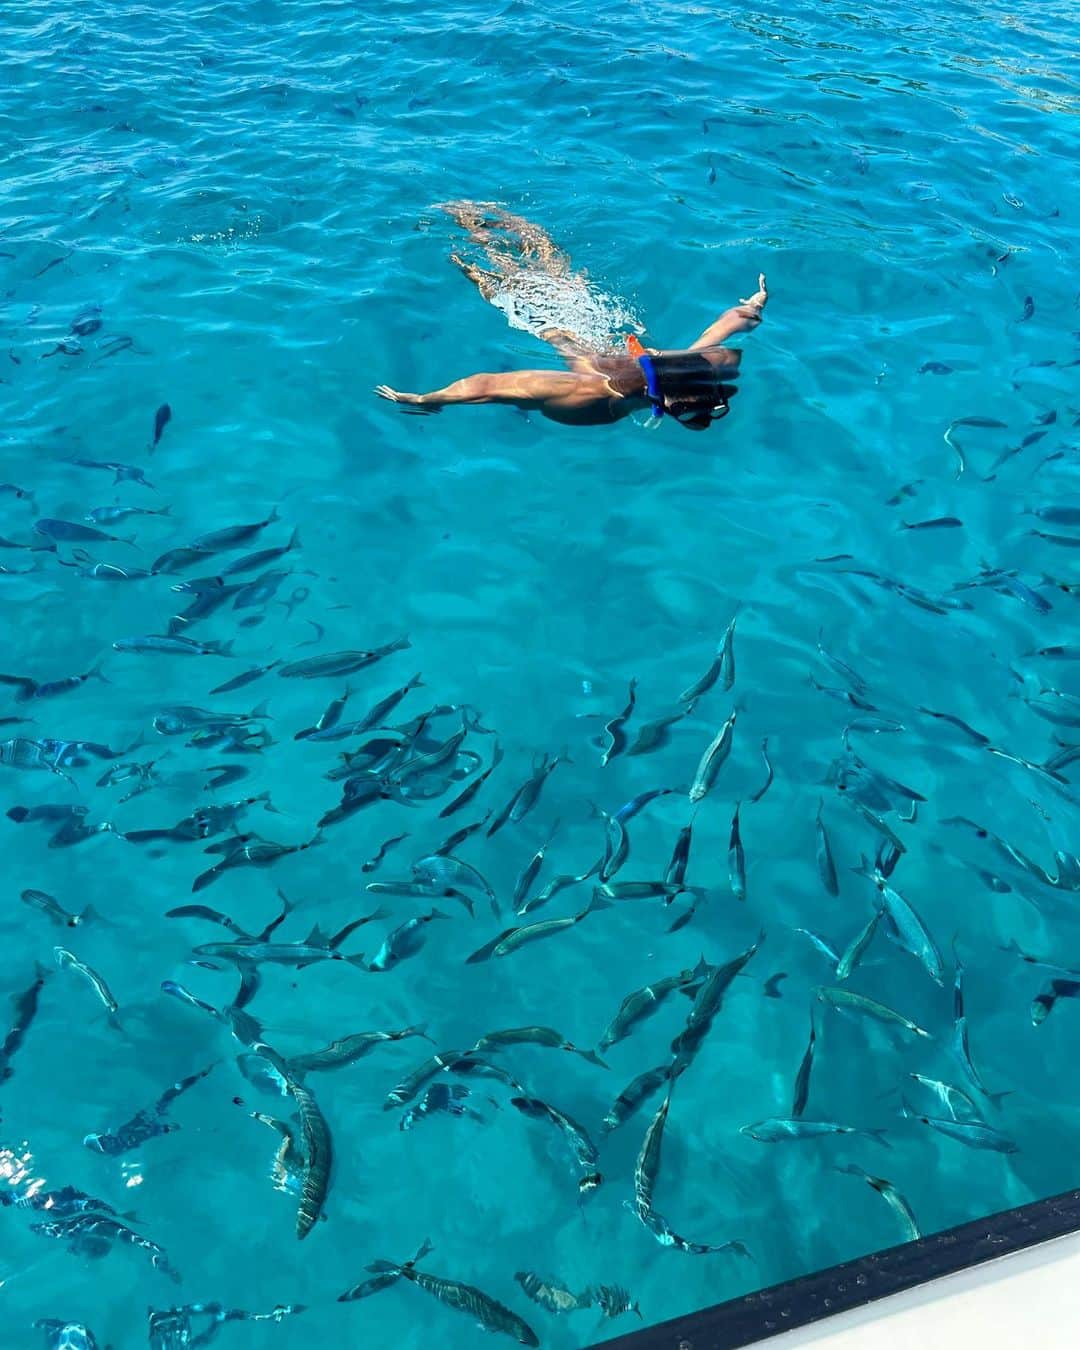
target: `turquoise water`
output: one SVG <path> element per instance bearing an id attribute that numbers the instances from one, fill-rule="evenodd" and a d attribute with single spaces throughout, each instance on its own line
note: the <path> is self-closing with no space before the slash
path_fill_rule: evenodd
<path id="1" fill-rule="evenodd" d="M 46 682 L 92 670 L 97 678 L 52 698 L 4 697 L 5 735 L 89 741 L 142 764 L 160 757 L 148 791 L 98 783 L 111 763 L 86 752 L 68 780 L 2 764 L 3 808 L 75 803 L 114 828 L 50 848 L 55 822 L 7 820 L 4 989 L 14 998 L 51 970 L 0 1095 L 9 1197 L 74 1185 L 162 1246 L 181 1283 L 118 1245 L 104 1255 L 31 1230 L 47 1215 L 9 1206 L 0 1261 L 4 1345 L 46 1344 L 39 1317 L 82 1321 L 115 1350 L 146 1344 L 146 1310 L 200 1302 L 268 1313 L 275 1305 L 306 1305 L 282 1323 L 234 1321 L 221 1343 L 487 1344 L 484 1331 L 403 1281 L 363 1302 L 337 1303 L 377 1259 L 406 1261 L 427 1237 L 436 1248 L 420 1268 L 482 1288 L 555 1348 L 586 1345 L 638 1323 L 537 1308 L 512 1278 L 625 1286 L 649 1323 L 892 1243 L 906 1236 L 895 1211 L 839 1167 L 855 1164 L 894 1183 L 926 1232 L 1077 1184 L 1080 1097 L 1071 1072 L 1079 1010 L 1065 999 L 1033 1027 L 1032 998 L 1062 971 L 1035 968 L 1003 947 L 1077 965 L 1074 872 L 1054 854 L 1080 851 L 1077 764 L 1049 777 L 919 709 L 948 713 L 1037 766 L 1077 739 L 1080 665 L 1037 650 L 1076 647 L 1078 528 L 1030 513 L 1071 509 L 1080 521 L 1077 444 L 1076 85 L 1066 61 L 1078 38 L 1075 12 L 951 4 L 934 9 L 794 5 L 782 16 L 672 4 L 358 7 L 310 1 L 173 5 L 5 5 L 0 129 L 5 150 L 0 535 L 20 545 L 40 518 L 78 521 L 98 506 L 169 507 L 106 530 L 138 545 L 89 542 L 92 559 L 143 569 L 199 534 L 280 514 L 256 540 L 177 574 L 108 582 L 55 553 L 6 548 L 4 673 Z M 424 1024 L 440 1048 L 464 1049 L 494 1029 L 541 1023 L 592 1047 L 626 994 L 704 958 L 723 964 L 766 933 L 672 1096 L 655 1206 L 684 1237 L 718 1245 L 739 1238 L 751 1254 L 691 1255 L 659 1245 L 626 1205 L 656 1096 L 599 1146 L 604 1184 L 579 1200 L 576 1171 L 561 1135 L 494 1079 L 456 1079 L 481 1119 L 436 1115 L 402 1131 L 389 1089 L 436 1047 L 417 1038 L 308 1074 L 335 1148 L 324 1223 L 296 1242 L 296 1199 L 271 1178 L 276 1139 L 251 1110 L 288 1118 L 290 1100 L 261 1094 L 236 1068 L 241 1047 L 231 1030 L 159 990 L 177 980 L 216 1009 L 229 1005 L 236 977 L 193 965 L 191 949 L 233 935 L 198 917 L 164 918 L 165 910 L 205 902 L 255 933 L 279 912 L 278 887 L 297 908 L 277 936 L 332 932 L 384 904 L 341 948 L 371 958 L 395 925 L 433 900 L 366 894 L 367 881 L 402 879 L 456 827 L 500 808 L 540 756 L 565 751 L 535 811 L 459 848 L 509 908 L 516 876 L 560 821 L 535 890 L 556 873 L 584 873 L 614 812 L 637 793 L 679 788 L 649 804 L 628 826 L 633 850 L 615 882 L 661 877 L 691 811 L 686 792 L 704 749 L 737 704 L 734 748 L 695 816 L 687 884 L 706 889 L 693 919 L 668 931 L 687 900 L 623 900 L 512 957 L 467 965 L 464 958 L 516 920 L 441 898 L 424 947 L 395 971 L 328 962 L 264 967 L 250 1008 L 269 1044 L 290 1057 L 360 1031 Z M 420 420 L 377 401 L 370 388 L 432 389 L 471 371 L 555 365 L 543 345 L 509 326 L 446 261 L 461 237 L 435 205 L 452 197 L 499 201 L 539 222 L 656 346 L 690 342 L 762 269 L 772 290 L 765 321 L 745 347 L 741 392 L 721 427 L 568 429 L 510 409 L 452 409 Z M 348 719 L 423 672 L 390 724 L 467 703 L 494 732 L 506 755 L 473 803 L 446 820 L 436 815 L 465 782 L 426 779 L 431 801 L 382 799 L 268 869 L 227 869 L 206 891 L 190 885 L 217 857 L 198 841 L 130 842 L 121 835 L 269 791 L 276 815 L 253 805 L 238 823 L 284 845 L 310 840 L 341 783 L 326 780 L 347 742 L 294 741 L 348 685 Z M 789 1113 L 816 987 L 835 984 L 831 965 L 797 929 L 822 933 L 840 951 L 873 914 L 878 891 L 855 872 L 879 845 L 878 827 L 842 799 L 855 796 L 906 846 L 890 882 L 916 909 L 944 957 L 941 985 L 879 930 L 846 987 L 900 1011 L 933 1038 L 821 1008 L 806 1118 L 886 1131 L 764 1144 L 740 1127 Z M 676 993 L 655 1017 L 613 1047 L 604 1068 L 549 1047 L 513 1047 L 492 1054 L 527 1089 L 599 1135 L 601 1118 L 627 1082 L 667 1058 L 691 1005 Z M 119 639 L 161 633 L 188 600 L 169 588 L 261 547 L 301 546 L 266 566 L 286 572 L 266 605 L 228 606 L 186 630 L 201 643 L 234 641 L 234 656 L 157 654 L 114 649 Z M 638 680 L 631 732 L 679 707 L 736 612 L 736 682 L 716 684 L 656 752 L 602 764 L 598 740 Z M 264 699 L 271 741 L 261 752 L 158 735 L 152 721 L 165 707 L 248 713 Z M 1015 1153 L 973 1149 L 900 1112 L 947 1114 L 906 1073 L 963 1085 Z M 234 694 L 209 691 L 250 666 L 380 646 L 408 633 L 412 646 L 345 678 L 282 679 L 276 670 Z M 115 1158 L 81 1146 L 153 1104 L 170 1083 L 215 1065 L 169 1109 L 178 1129 Z M 970 1085 L 952 1052 L 954 934 L 977 1071 L 998 1104 Z M 872 716 L 904 730 L 850 732 L 851 753 L 925 803 L 852 776 L 841 733 Z M 18 900 L 31 887 L 93 916 L 73 930 Z M 52 949 L 65 946 L 105 979 L 120 1007 L 114 1016 Z M 747 899 L 732 894 L 728 839 L 736 802 L 746 854 Z M 473 729 L 451 764 L 459 775 L 491 762 L 495 738 Z M 815 862 L 818 802 L 833 847 L 839 895 L 824 889 Z M 579 912 L 593 880 L 562 892 L 536 918 Z M 140 465 L 154 490 L 72 459 Z M 237 763 L 249 772 L 232 786 L 207 791 L 208 768 Z M 1018 849 L 1028 866 L 950 818 L 974 820 Z M 458 713 L 423 733 L 432 749 L 461 725 Z M 819 644 L 865 680 L 865 694 L 819 655 Z M 408 832 L 374 872 L 360 869 L 386 839 Z M 758 803 L 766 736 L 776 780 Z M 905 531 L 901 525 L 955 516 L 963 525 Z M 873 714 L 814 686 L 857 693 Z M 965 591 L 989 567 L 1011 575 Z M 172 408 L 152 451 L 155 409 Z"/>

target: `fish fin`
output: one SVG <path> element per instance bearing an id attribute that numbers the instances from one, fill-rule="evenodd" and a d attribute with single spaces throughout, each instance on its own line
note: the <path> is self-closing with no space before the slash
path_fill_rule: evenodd
<path id="1" fill-rule="evenodd" d="M 433 1251 L 434 1248 L 430 1238 L 425 1238 L 423 1243 L 411 1260 L 406 1264 L 413 1266 Z"/>
<path id="2" fill-rule="evenodd" d="M 599 1055 L 596 1051 L 590 1050 L 584 1050 L 572 1045 L 570 1049 L 588 1062 L 605 1069 L 611 1068 Z"/>
<path id="3" fill-rule="evenodd" d="M 321 929 L 320 925 L 316 922 L 309 934 L 304 940 L 306 945 L 324 947 L 329 945 L 331 939 L 329 935 Z"/>
<path id="4" fill-rule="evenodd" d="M 1006 1090 L 999 1092 L 988 1092 L 985 1094 L 993 1106 L 999 1107 L 1002 1100 L 1006 1097 L 1013 1094 L 1014 1090 Z"/>
<path id="5" fill-rule="evenodd" d="M 433 907 L 427 917 L 429 921 L 437 918 L 450 919 L 450 915 Z"/>
<path id="6" fill-rule="evenodd" d="M 411 1035 L 419 1036 L 433 1044 L 438 1043 L 427 1034 L 428 1022 L 408 1026 L 403 1031 L 400 1038 Z"/>
<path id="7" fill-rule="evenodd" d="M 599 910 L 609 909 L 613 908 L 612 902 L 606 898 L 597 890 L 589 904 L 579 917 L 581 917 Z"/>
<path id="8" fill-rule="evenodd" d="M 864 1132 L 884 1147 L 891 1150 L 892 1146 L 886 1137 L 886 1129 L 883 1127 L 879 1128 L 867 1128 Z"/>

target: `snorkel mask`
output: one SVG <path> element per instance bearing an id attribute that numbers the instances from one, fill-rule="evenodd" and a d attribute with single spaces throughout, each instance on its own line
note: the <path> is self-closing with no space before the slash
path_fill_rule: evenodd
<path id="1" fill-rule="evenodd" d="M 645 377 L 646 393 L 652 408 L 652 417 L 657 420 L 668 413 L 682 425 L 692 429 L 703 429 L 726 416 L 730 409 L 728 399 L 718 389 L 717 394 L 719 401 L 710 407 L 694 402 L 681 407 L 677 400 L 670 407 L 666 401 L 654 359 L 655 353 L 650 353 L 634 334 L 629 334 L 626 340 L 628 352 L 636 359 Z"/>

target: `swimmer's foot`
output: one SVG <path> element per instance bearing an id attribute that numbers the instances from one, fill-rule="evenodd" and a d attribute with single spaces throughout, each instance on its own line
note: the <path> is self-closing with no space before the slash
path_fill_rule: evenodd
<path id="1" fill-rule="evenodd" d="M 375 387 L 373 392 L 378 396 L 401 406 L 402 411 L 422 415 L 434 414 L 441 411 L 441 407 L 424 403 L 425 396 L 420 394 L 397 391 L 386 385 L 380 385 Z"/>
<path id="2" fill-rule="evenodd" d="M 489 300 L 494 293 L 500 280 L 497 274 L 482 268 L 464 259 L 456 253 L 451 253 L 449 257 L 451 262 L 459 268 L 478 288 L 483 298 Z"/>
<path id="3" fill-rule="evenodd" d="M 492 214 L 501 211 L 495 202 L 451 201 L 437 204 L 437 208 L 448 214 L 458 225 L 466 229 L 475 242 L 487 242 L 490 238 L 490 230 L 498 224 L 497 219 L 491 219 Z"/>

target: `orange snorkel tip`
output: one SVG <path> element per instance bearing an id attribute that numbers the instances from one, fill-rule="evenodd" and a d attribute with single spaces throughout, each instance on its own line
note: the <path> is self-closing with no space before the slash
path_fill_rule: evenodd
<path id="1" fill-rule="evenodd" d="M 629 354 L 636 358 L 646 354 L 646 349 L 636 335 L 631 333 L 626 336 L 626 346 Z"/>

